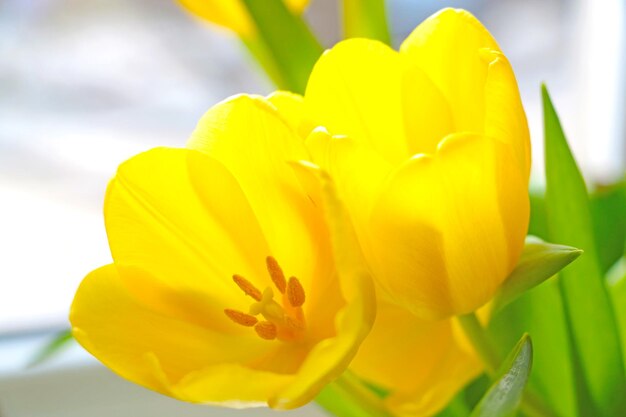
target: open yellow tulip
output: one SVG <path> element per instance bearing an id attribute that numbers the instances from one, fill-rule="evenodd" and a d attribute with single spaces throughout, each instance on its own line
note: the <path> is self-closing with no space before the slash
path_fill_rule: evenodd
<path id="1" fill-rule="evenodd" d="M 177 0 L 182 6 L 193 14 L 207 21 L 217 25 L 231 30 L 244 37 L 249 37 L 254 34 L 256 30 L 241 0 Z M 308 4 L 309 0 L 286 0 L 285 3 L 292 12 L 298 14 L 302 13 Z"/>
<path id="2" fill-rule="evenodd" d="M 404 42 L 399 53 L 379 42 L 362 39 L 346 40 L 325 53 L 314 67 L 304 96 L 304 109 L 308 125 L 322 125 L 334 136 L 315 136 L 306 142 L 315 162 L 331 174 L 354 222 L 361 245 L 377 282 L 394 302 L 422 319 L 437 319 L 473 312 L 488 301 L 515 266 L 522 250 L 529 220 L 528 181 L 530 166 L 529 133 L 515 78 L 509 63 L 488 31 L 470 14 L 464 10 L 445 9 L 422 23 Z"/>
<path id="3" fill-rule="evenodd" d="M 185 401 L 243 407 L 268 404 L 275 408 L 294 408 L 311 400 L 327 382 L 340 375 L 349 363 L 372 323 L 375 303 L 370 285 L 360 276 L 343 273 L 331 250 L 325 214 L 309 198 L 289 161 L 308 158 L 302 141 L 269 100 L 260 97 L 238 96 L 213 107 L 201 121 L 186 149 L 156 148 L 123 162 L 108 188 L 105 204 L 106 227 L 114 262 L 90 273 L 77 291 L 70 314 L 74 337 L 90 352 L 119 375 L 138 384 Z"/>

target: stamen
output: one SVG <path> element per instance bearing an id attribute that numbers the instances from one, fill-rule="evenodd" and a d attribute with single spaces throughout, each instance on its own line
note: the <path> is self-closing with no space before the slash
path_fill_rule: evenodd
<path id="1" fill-rule="evenodd" d="M 283 309 L 279 304 L 274 301 L 273 297 L 273 293 L 272 288 L 268 287 L 263 292 L 261 301 L 254 303 L 250 306 L 249 313 L 252 315 L 256 315 L 261 314 L 268 320 L 274 322 L 282 322 L 284 318 L 284 313 Z"/>
<path id="2" fill-rule="evenodd" d="M 261 301 L 262 297 L 261 291 L 257 289 L 254 285 L 240 275 L 233 275 L 233 280 L 245 294 L 251 297 L 257 301 Z"/>
<path id="3" fill-rule="evenodd" d="M 305 328 L 304 324 L 289 316 L 287 316 L 285 321 L 288 328 L 292 330 L 296 330 L 297 331 L 302 330 Z"/>
<path id="4" fill-rule="evenodd" d="M 236 323 L 247 327 L 251 327 L 257 324 L 258 320 L 254 316 L 235 310 L 229 309 L 225 309 L 224 312 L 228 317 Z"/>
<path id="5" fill-rule="evenodd" d="M 303 288 L 301 284 L 297 278 L 293 277 L 288 280 L 286 291 L 289 302 L 291 306 L 295 307 L 299 307 L 303 305 L 305 301 L 305 293 Z"/>
<path id="6" fill-rule="evenodd" d="M 282 270 L 276 260 L 276 259 L 271 256 L 267 256 L 266 261 L 267 269 L 272 280 L 279 291 L 284 294 L 286 287 L 286 282 L 284 274 Z"/>
<path id="7" fill-rule="evenodd" d="M 268 340 L 272 340 L 276 338 L 277 334 L 277 329 L 276 325 L 268 321 L 264 321 L 256 324 L 254 328 L 258 335 L 262 338 Z"/>
<path id="8" fill-rule="evenodd" d="M 226 316 L 237 324 L 248 327 L 253 327 L 258 336 L 265 340 L 279 340 L 283 342 L 301 341 L 305 336 L 307 327 L 303 309 L 301 307 L 305 301 L 305 291 L 300 281 L 293 276 L 286 280 L 284 272 L 274 257 L 268 256 L 266 260 L 267 270 L 275 287 L 281 294 L 277 302 L 274 298 L 275 290 L 273 286 L 266 286 L 262 292 L 243 276 L 236 274 L 232 276 L 234 283 L 247 295 L 254 299 L 247 312 L 230 309 L 223 309 Z"/>

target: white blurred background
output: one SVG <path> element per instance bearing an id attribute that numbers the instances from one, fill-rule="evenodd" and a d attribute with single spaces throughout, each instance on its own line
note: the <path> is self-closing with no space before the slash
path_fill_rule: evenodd
<path id="1" fill-rule="evenodd" d="M 157 145 L 183 146 L 198 119 L 210 106 L 232 94 L 243 92 L 266 94 L 273 89 L 235 37 L 193 19 L 168 0 L 2 0 L 0 10 L 0 416 L 96 416 L 96 404 L 120 401 L 124 404 L 151 404 L 141 412 L 129 407 L 107 408 L 107 416 L 208 415 L 196 407 L 182 405 L 121 382 L 95 365 L 93 360 L 77 348 L 39 370 L 22 370 L 33 353 L 50 334 L 67 327 L 67 312 L 75 289 L 86 272 L 110 260 L 100 207 L 107 181 L 120 162 L 138 152 Z M 388 0 L 388 10 L 396 45 L 423 19 L 443 6 L 463 7 L 473 12 L 490 29 L 512 62 L 518 78 L 533 136 L 534 182 L 542 183 L 542 126 L 539 85 L 544 80 L 548 85 L 579 163 L 591 184 L 613 181 L 623 175 L 626 157 L 625 132 L 626 61 L 624 1 L 618 0 L 468 0 L 464 1 Z M 338 39 L 338 0 L 313 0 L 307 15 L 328 47 Z M 70 408 L 72 386 L 81 388 L 83 409 L 74 402 Z M 84 364 L 93 374 L 75 373 L 74 364 Z M 42 393 L 33 400 L 31 387 Z M 304 413 L 320 413 L 312 408 Z"/>

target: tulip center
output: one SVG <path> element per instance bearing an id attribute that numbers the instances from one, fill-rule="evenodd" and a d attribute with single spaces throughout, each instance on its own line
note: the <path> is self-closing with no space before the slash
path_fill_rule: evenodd
<path id="1" fill-rule="evenodd" d="M 281 295 L 280 303 L 274 300 L 274 290 L 270 287 L 266 287 L 262 292 L 250 282 L 240 275 L 233 275 L 233 281 L 245 294 L 256 300 L 251 305 L 248 313 L 231 309 L 225 309 L 224 312 L 231 320 L 240 325 L 248 327 L 253 327 L 259 337 L 266 340 L 278 339 L 284 341 L 294 341 L 302 338 L 306 325 L 302 306 L 305 301 L 305 292 L 299 280 L 292 276 L 287 280 L 281 268 L 275 258 L 268 256 L 266 260 L 267 271 L 275 287 Z"/>

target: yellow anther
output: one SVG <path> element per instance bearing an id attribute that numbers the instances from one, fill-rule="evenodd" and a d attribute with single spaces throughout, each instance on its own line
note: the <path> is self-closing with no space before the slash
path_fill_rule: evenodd
<path id="1" fill-rule="evenodd" d="M 258 323 L 257 318 L 249 314 L 235 310 L 229 309 L 225 309 L 224 312 L 228 317 L 236 323 L 247 327 L 251 327 Z"/>
<path id="2" fill-rule="evenodd" d="M 233 275 L 233 280 L 245 294 L 251 297 L 257 301 L 261 301 L 262 297 L 261 291 L 257 289 L 254 285 L 240 275 Z"/>
<path id="3" fill-rule="evenodd" d="M 286 291 L 287 297 L 291 306 L 295 307 L 299 307 L 303 305 L 305 301 L 305 293 L 303 288 L 301 284 L 297 278 L 293 277 L 288 280 Z"/>
<path id="4" fill-rule="evenodd" d="M 276 259 L 271 256 L 267 256 L 266 261 L 267 269 L 270 276 L 277 289 L 279 290 L 281 294 L 284 294 L 286 287 L 286 282 L 284 274 Z"/>
<path id="5" fill-rule="evenodd" d="M 254 328 L 258 335 L 262 338 L 268 340 L 272 340 L 276 338 L 278 330 L 275 324 L 268 321 L 263 321 L 256 324 Z"/>

